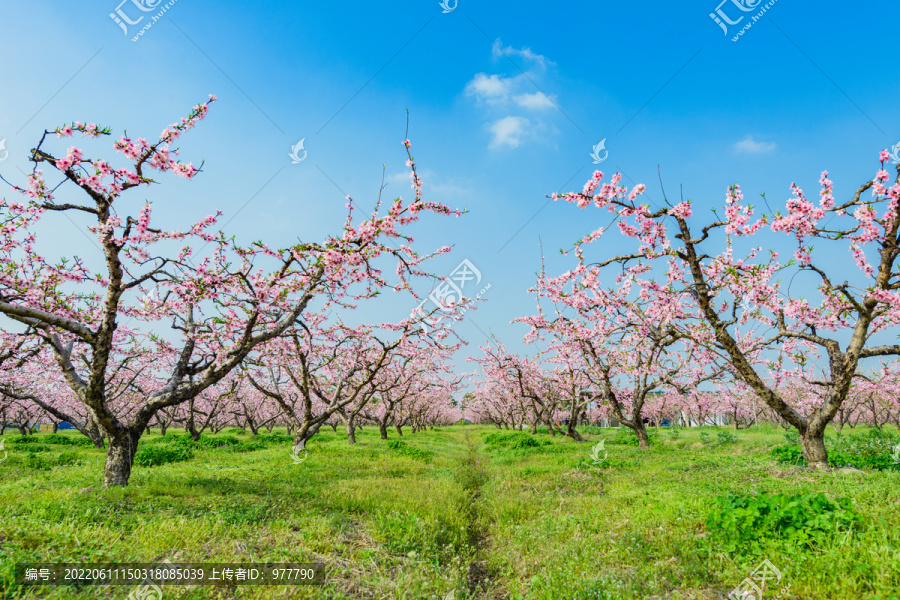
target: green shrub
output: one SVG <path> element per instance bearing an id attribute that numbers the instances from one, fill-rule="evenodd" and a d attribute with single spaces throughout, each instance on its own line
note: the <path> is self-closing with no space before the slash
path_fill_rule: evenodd
<path id="1" fill-rule="evenodd" d="M 77 451 L 66 451 L 55 457 L 42 453 L 38 454 L 33 451 L 37 448 L 41 448 L 40 452 L 46 452 L 49 448 L 37 446 L 33 448 L 29 448 L 26 457 L 26 464 L 29 468 L 40 471 L 45 471 L 57 466 L 67 466 L 80 464 L 83 461 Z"/>
<path id="2" fill-rule="evenodd" d="M 514 440 L 509 446 L 510 449 L 522 449 L 538 447 L 542 445 L 535 437 L 531 436 L 527 436 Z"/>
<path id="3" fill-rule="evenodd" d="M 867 431 L 837 437 L 832 446 L 835 451 L 850 455 L 868 457 L 887 456 L 891 454 L 895 446 L 900 443 L 900 435 L 886 430 L 871 429 Z"/>
<path id="4" fill-rule="evenodd" d="M 147 444 L 164 444 L 169 445 L 174 444 L 187 445 L 191 445 L 195 444 L 189 435 L 184 435 L 168 434 L 168 435 L 156 438 L 149 439 L 145 440 Z"/>
<path id="5" fill-rule="evenodd" d="M 708 431 L 703 430 L 699 432 L 700 441 L 705 445 L 709 444 L 711 443 L 711 439 L 710 435 Z"/>
<path id="6" fill-rule="evenodd" d="M 178 443 L 167 446 L 147 446 L 139 449 L 134 458 L 134 464 L 141 466 L 157 466 L 165 464 L 184 461 L 193 457 L 193 450 L 192 446 L 185 444 Z"/>
<path id="7" fill-rule="evenodd" d="M 83 435 L 75 436 L 69 436 L 58 434 L 48 434 L 40 439 L 45 443 L 59 445 L 66 445 L 84 447 L 93 447 L 93 442 Z"/>
<path id="8" fill-rule="evenodd" d="M 834 467 L 851 467 L 861 469 L 868 467 L 877 470 L 900 470 L 900 464 L 896 464 L 892 455 L 897 443 L 900 442 L 900 436 L 891 432 L 873 429 L 868 431 L 837 437 L 830 445 L 828 452 L 828 460 L 830 465 Z M 777 462 L 782 463 L 806 465 L 806 461 L 803 457 L 802 449 L 799 445 L 778 446 L 772 449 L 771 455 Z"/>
<path id="9" fill-rule="evenodd" d="M 633 430 L 623 426 L 618 429 L 615 436 L 608 440 L 608 444 L 619 445 L 638 446 L 639 442 L 637 437 Z M 654 429 L 647 430 L 649 441 L 651 445 L 655 442 L 658 436 L 658 432 Z"/>
<path id="10" fill-rule="evenodd" d="M 530 453 L 553 444 L 549 439 L 541 439 L 531 434 L 519 431 L 520 432 L 495 432 L 485 435 L 484 440 L 489 449 L 495 452 L 500 452 L 509 455 L 521 455 Z"/>
<path id="11" fill-rule="evenodd" d="M 24 450 L 30 454 L 44 452 L 49 452 L 53 450 L 51 447 L 45 445 L 29 443 L 27 447 Z"/>
<path id="12" fill-rule="evenodd" d="M 219 448 L 240 445 L 244 442 L 233 436 L 229 435 L 224 435 L 222 436 L 216 436 L 202 437 L 197 444 L 203 448 Z"/>
<path id="13" fill-rule="evenodd" d="M 528 433 L 519 431 L 515 432 L 493 432 L 484 436 L 484 443 L 489 446 L 495 446 L 505 447 L 519 440 L 526 439 L 530 439 L 534 436 Z"/>
<path id="14" fill-rule="evenodd" d="M 729 444 L 738 442 L 738 437 L 733 433 L 729 431 L 719 431 L 717 434 L 718 440 L 720 444 Z"/>
<path id="15" fill-rule="evenodd" d="M 803 457 L 802 449 L 798 446 L 780 446 L 772 448 L 770 454 L 775 461 L 782 464 L 805 465 L 806 461 Z"/>
<path id="16" fill-rule="evenodd" d="M 786 433 L 785 432 L 784 436 L 786 440 L 789 445 L 800 445 L 800 434 L 796 431 L 790 431 Z"/>
<path id="17" fill-rule="evenodd" d="M 199 441 L 193 441 L 189 435 L 174 435 L 148 440 L 148 444 L 191 450 L 197 449 L 241 453 L 265 449 L 273 445 L 281 444 L 292 441 L 292 437 L 279 434 L 258 435 L 244 441 L 232 435 L 222 435 L 202 436 Z"/>
<path id="18" fill-rule="evenodd" d="M 717 505 L 707 518 L 707 527 L 729 552 L 741 555 L 761 555 L 768 544 L 776 543 L 791 546 L 811 548 L 834 538 L 838 535 L 859 528 L 861 522 L 849 498 L 830 500 L 821 493 L 807 493 L 792 495 L 762 493 L 755 496 L 728 495 L 717 498 Z"/>
<path id="19" fill-rule="evenodd" d="M 589 425 L 590 426 L 585 426 L 578 428 L 578 429 L 581 434 L 598 435 L 606 433 L 606 429 L 597 426 Z"/>
<path id="20" fill-rule="evenodd" d="M 25 436 L 21 436 L 8 440 L 12 444 L 18 445 L 27 444 L 38 444 L 43 441 L 40 437 L 32 435 Z"/>
<path id="21" fill-rule="evenodd" d="M 667 433 L 669 437 L 673 440 L 678 440 L 680 437 L 680 429 L 674 426 L 667 427 Z"/>
<path id="22" fill-rule="evenodd" d="M 32 453 L 26 455 L 26 465 L 31 469 L 39 471 L 49 470 L 51 467 L 51 463 L 43 455 L 39 455 Z"/>
<path id="23" fill-rule="evenodd" d="M 256 441 L 250 441 L 248 442 L 242 442 L 236 445 L 222 446 L 220 449 L 231 452 L 240 453 L 247 452 L 251 452 L 268 448 L 269 446 L 263 443 Z"/>
<path id="24" fill-rule="evenodd" d="M 56 466 L 69 466 L 81 464 L 83 461 L 77 451 L 70 451 L 63 451 L 57 458 L 55 462 Z"/>
<path id="25" fill-rule="evenodd" d="M 401 455 L 426 462 L 430 462 L 434 454 L 432 451 L 409 447 L 403 440 L 389 440 L 386 444 L 388 448 L 396 451 Z"/>

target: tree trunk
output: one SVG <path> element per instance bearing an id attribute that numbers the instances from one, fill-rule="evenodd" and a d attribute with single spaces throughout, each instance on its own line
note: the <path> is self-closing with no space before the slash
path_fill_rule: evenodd
<path id="1" fill-rule="evenodd" d="M 635 424 L 633 430 L 638 440 L 638 444 L 640 449 L 645 449 L 649 448 L 649 437 L 646 429 L 642 420 L 638 419 Z"/>
<path id="2" fill-rule="evenodd" d="M 115 486 L 127 486 L 130 477 L 139 437 L 131 430 L 126 429 L 109 438 L 109 443 L 104 470 L 104 488 Z"/>
<path id="3" fill-rule="evenodd" d="M 570 419 L 565 434 L 566 435 L 579 442 L 584 441 L 584 439 L 577 430 L 575 424 L 574 420 Z"/>
<path id="4" fill-rule="evenodd" d="M 822 431 L 808 430 L 805 435 L 801 435 L 801 445 L 805 459 L 811 469 L 824 470 L 831 470 L 828 462 L 827 451 L 824 442 L 824 428 Z"/>
<path id="5" fill-rule="evenodd" d="M 93 443 L 96 448 L 100 449 L 104 449 L 106 448 L 104 440 L 104 436 L 97 424 L 89 414 L 82 431 Z"/>
<path id="6" fill-rule="evenodd" d="M 351 415 L 346 421 L 346 430 L 348 438 L 348 442 L 351 444 L 356 444 L 356 436 L 355 415 Z"/>
<path id="7" fill-rule="evenodd" d="M 189 401 L 188 413 L 189 415 L 188 417 L 187 428 L 191 438 L 194 442 L 199 441 L 200 437 L 200 432 L 196 428 L 194 413 L 194 398 Z"/>
<path id="8" fill-rule="evenodd" d="M 294 425 L 293 443 L 294 455 L 300 451 L 305 451 L 305 445 L 319 430 L 321 426 L 321 422 L 311 426 L 308 424 L 298 423 Z"/>
<path id="9" fill-rule="evenodd" d="M 383 441 L 384 440 L 388 439 L 387 431 L 387 427 L 385 424 L 381 424 L 379 428 L 380 433 L 380 437 Z"/>
<path id="10" fill-rule="evenodd" d="M 403 434 L 402 429 L 402 425 L 398 423 L 395 427 L 396 430 L 399 436 L 402 436 Z"/>

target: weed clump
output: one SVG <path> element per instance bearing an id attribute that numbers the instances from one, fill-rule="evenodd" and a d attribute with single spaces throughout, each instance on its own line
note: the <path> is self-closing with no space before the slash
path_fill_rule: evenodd
<path id="1" fill-rule="evenodd" d="M 838 535 L 860 528 L 860 518 L 856 513 L 851 500 L 846 498 L 828 499 L 824 494 L 807 492 L 795 495 L 761 493 L 754 496 L 730 495 L 718 497 L 716 508 L 707 516 L 707 527 L 728 552 L 745 555 L 761 555 L 768 545 L 775 544 L 798 547 L 813 548 L 833 539 Z"/>
<path id="2" fill-rule="evenodd" d="M 193 447 L 186 444 L 172 444 L 168 446 L 155 445 L 151 446 L 147 446 L 138 450 L 134 458 L 134 464 L 141 466 L 156 466 L 189 460 L 193 457 Z"/>
<path id="3" fill-rule="evenodd" d="M 396 451 L 400 455 L 426 462 L 430 462 L 433 457 L 434 453 L 430 451 L 417 448 L 409 447 L 403 440 L 389 440 L 386 445 L 389 448 Z"/>
<path id="4" fill-rule="evenodd" d="M 900 435 L 887 431 L 873 429 L 844 436 L 840 434 L 835 438 L 826 437 L 829 464 L 834 467 L 870 468 L 874 470 L 900 470 Z M 772 449 L 770 454 L 775 461 L 782 464 L 807 465 L 797 435 L 798 443 L 779 446 Z M 785 434 L 786 439 L 791 434 Z"/>

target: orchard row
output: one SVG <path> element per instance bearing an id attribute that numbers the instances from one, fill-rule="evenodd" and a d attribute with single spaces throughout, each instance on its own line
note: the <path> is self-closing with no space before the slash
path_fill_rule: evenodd
<path id="1" fill-rule="evenodd" d="M 642 201 L 645 186 L 626 187 L 617 173 L 608 182 L 598 170 L 580 191 L 551 197 L 610 214 L 610 223 L 590 231 L 567 251 L 575 267 L 556 276 L 543 269 L 531 292 L 539 299 L 536 314 L 520 317 L 536 350 L 530 359 L 515 355 L 499 343 L 483 347 L 474 390 L 454 402 L 463 381 L 452 373 L 449 360 L 462 343 L 448 330 L 423 327 L 431 315 L 418 310 L 406 319 L 352 326 L 353 310 L 385 293 L 413 293 L 415 279 L 431 278 L 427 263 L 450 247 L 422 254 L 413 249 L 409 228 L 424 215 L 444 218 L 462 213 L 424 199 L 408 139 L 404 141 L 413 197 L 377 203 L 371 217 L 356 220 L 351 197 L 341 233 L 276 249 L 261 240 L 245 245 L 215 229 L 220 213 L 179 229 L 165 228 L 154 222 L 152 204 L 131 199 L 166 173 L 192 180 L 202 169 L 180 159 L 176 142 L 206 117 L 213 96 L 152 140 L 121 137 L 113 143 L 117 165 L 75 146 L 54 151 L 54 139 L 111 137 L 111 129 L 78 122 L 45 132 L 30 156 L 35 166 L 22 186 L 10 184 L 21 201 L 0 200 L 0 313 L 17 327 L 4 327 L 0 352 L 0 399 L 3 422 L 67 421 L 107 451 L 104 485 L 127 485 L 139 440 L 149 427 L 183 426 L 194 436 L 232 424 L 253 428 L 284 424 L 291 430 L 297 452 L 325 425 L 344 424 L 351 442 L 357 425 L 422 427 L 467 418 L 506 427 L 541 424 L 579 440 L 576 424 L 586 419 L 613 418 L 634 431 L 641 446 L 647 446 L 646 420 L 702 424 L 721 412 L 746 425 L 766 418 L 797 430 L 809 466 L 828 469 L 824 432 L 828 423 L 897 423 L 895 344 L 899 313 L 900 164 L 892 170 L 888 151 L 881 151 L 875 176 L 839 200 L 827 172 L 821 173 L 819 199 L 811 200 L 795 183 L 783 210 L 758 215 L 736 184 L 728 189 L 721 211 L 702 221 L 685 199 L 656 207 Z M 78 256 L 48 259 L 38 250 L 56 212 L 89 219 L 99 253 L 89 262 Z M 441 308 L 448 320 L 459 319 L 472 300 Z M 613 257 L 599 247 L 603 241 L 624 252 Z M 794 257 L 782 261 L 779 250 L 792 246 Z"/>

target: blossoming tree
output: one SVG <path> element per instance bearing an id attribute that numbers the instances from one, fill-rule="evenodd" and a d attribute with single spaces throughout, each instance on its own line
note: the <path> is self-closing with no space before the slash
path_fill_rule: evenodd
<path id="1" fill-rule="evenodd" d="M 124 157 L 124 167 L 100 158 L 89 158 L 84 150 L 72 145 L 62 155 L 49 149 L 50 137 L 65 138 L 78 133 L 91 138 L 111 135 L 110 129 L 77 122 L 45 133 L 30 155 L 35 167 L 25 186 L 15 188 L 27 197 L 24 203 L 0 200 L 0 313 L 30 329 L 53 352 L 55 367 L 109 441 L 104 471 L 104 486 L 127 486 L 138 441 L 158 411 L 187 402 L 229 375 L 258 346 L 281 335 L 298 321 L 314 301 L 326 303 L 340 297 L 366 298 L 390 286 L 379 268 L 379 259 L 397 258 L 397 291 L 409 285 L 408 276 L 422 275 L 421 264 L 427 257 L 414 252 L 400 228 L 417 220 L 423 211 L 449 215 L 448 208 L 421 200 L 421 185 L 405 141 L 416 197 L 409 202 L 398 197 L 382 215 L 380 207 L 370 218 L 354 225 L 349 212 L 341 235 L 326 237 L 322 243 L 303 243 L 277 250 L 259 241 L 244 247 L 212 230 L 218 215 L 210 216 L 182 231 L 153 227 L 151 203 L 138 204 L 126 199 L 130 192 L 156 183 L 151 177 L 170 173 L 191 180 L 201 169 L 179 159 L 175 142 L 205 117 L 215 96 L 195 106 L 188 116 L 162 131 L 155 141 L 122 137 L 113 144 L 116 152 Z M 173 341 L 156 334 L 147 343 L 174 348 L 174 361 L 163 363 L 154 372 L 156 383 L 131 398 L 132 409 L 120 416 L 111 406 L 108 385 L 112 359 L 117 350 L 116 331 L 126 323 L 152 331 L 165 323 L 171 326 Z M 79 256 L 49 262 L 37 250 L 37 226 L 48 213 L 75 212 L 91 216 L 102 267 L 94 273 Z M 193 256 L 192 241 L 210 247 L 209 257 Z M 41 167 L 51 168 L 59 182 L 50 181 Z M 386 244 L 386 239 L 401 241 L 400 245 Z M 180 242 L 181 251 L 170 249 Z"/>
<path id="2" fill-rule="evenodd" d="M 598 170 L 580 192 L 551 196 L 587 209 L 588 205 L 614 213 L 620 235 L 634 243 L 631 250 L 605 260 L 589 260 L 585 251 L 588 245 L 606 235 L 604 226 L 587 234 L 575 248 L 579 267 L 562 278 L 596 288 L 605 267 L 615 266 L 646 282 L 666 270 L 666 282 L 657 284 L 659 292 L 678 298 L 686 314 L 674 324 L 684 335 L 719 355 L 764 403 L 800 433 L 804 455 L 811 468 L 828 469 L 824 430 L 848 397 L 860 360 L 900 354 L 900 344 L 879 343 L 878 334 L 900 323 L 900 273 L 897 265 L 900 218 L 900 164 L 894 177 L 885 169 L 890 155 L 882 150 L 878 172 L 840 202 L 826 171 L 820 177 L 819 203 L 810 200 L 799 186 L 793 184 L 783 213 L 755 218 L 755 208 L 744 203 L 741 190 L 736 184 L 727 190 L 723 215 L 698 223 L 689 201 L 654 209 L 637 201 L 646 188 L 642 183 L 628 190 L 618 173 L 607 183 Z M 819 351 L 825 362 L 817 378 L 809 383 L 822 389 L 821 399 L 809 412 L 792 403 L 772 385 L 766 364 L 758 359 L 767 352 L 789 355 L 799 364 L 815 361 Z M 815 276 L 821 300 L 817 303 L 790 294 L 790 283 L 779 278 L 783 270 L 793 267 Z M 771 250 L 767 258 L 761 255 L 763 245 L 771 247 L 779 241 L 756 242 L 764 237 L 766 224 L 774 234 L 788 234 L 797 243 L 793 262 L 780 263 L 778 252 Z M 851 282 L 830 253 L 837 247 L 847 250 L 859 270 Z M 742 237 L 755 246 L 747 249 L 745 258 L 736 257 L 735 246 Z"/>

